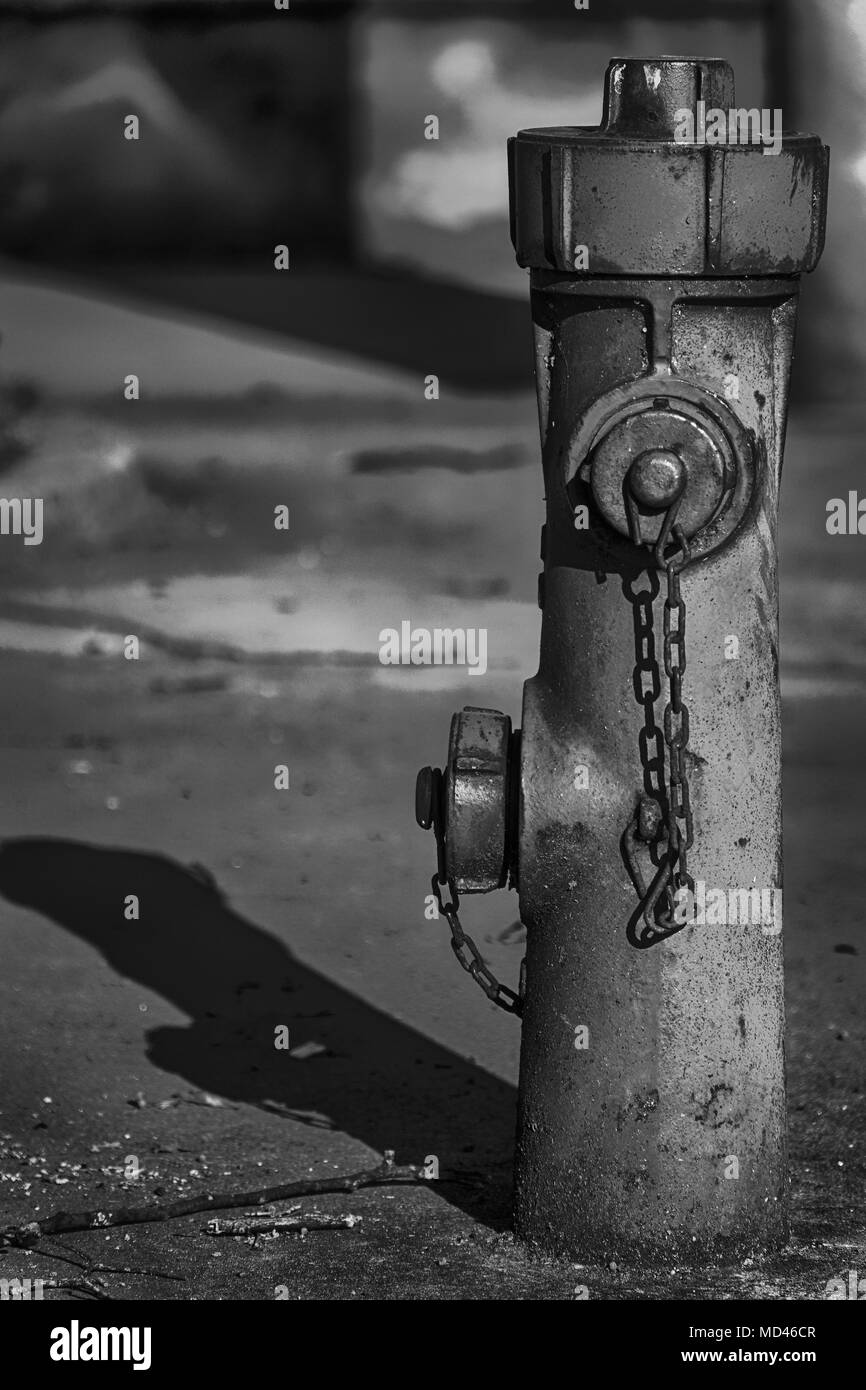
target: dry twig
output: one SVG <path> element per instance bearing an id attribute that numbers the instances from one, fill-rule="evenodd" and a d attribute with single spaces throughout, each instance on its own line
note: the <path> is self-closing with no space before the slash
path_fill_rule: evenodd
<path id="1" fill-rule="evenodd" d="M 301 1233 L 305 1231 L 352 1228 L 362 1220 L 356 1215 L 329 1215 L 321 1213 L 311 1213 L 304 1216 L 283 1216 L 257 1217 L 240 1220 L 211 1220 L 204 1229 L 207 1234 L 214 1236 L 254 1236 L 273 1233 Z"/>
<path id="2" fill-rule="evenodd" d="M 74 1212 L 58 1211 L 37 1221 L 4 1227 L 0 1233 L 0 1246 L 31 1247 L 48 1235 L 136 1224 L 159 1223 L 210 1210 L 261 1206 L 295 1197 L 356 1191 L 360 1188 L 393 1184 L 416 1184 L 430 1181 L 423 1165 L 395 1165 L 393 1151 L 386 1150 L 381 1165 L 349 1175 L 297 1181 L 243 1192 L 205 1193 L 164 1204 Z"/>

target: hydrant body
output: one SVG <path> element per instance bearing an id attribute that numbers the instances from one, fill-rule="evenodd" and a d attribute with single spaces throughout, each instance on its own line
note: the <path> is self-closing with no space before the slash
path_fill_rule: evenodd
<path id="1" fill-rule="evenodd" d="M 539 672 L 525 685 L 520 743 L 514 736 L 501 796 L 505 842 L 497 881 L 462 875 L 460 845 L 449 860 L 446 807 L 440 879 L 472 892 L 501 885 L 509 869 L 528 935 L 519 1005 L 522 1021 L 514 1225 L 521 1238 L 545 1250 L 587 1260 L 702 1260 L 769 1249 L 785 1237 L 785 1096 L 776 522 L 799 274 L 814 267 L 822 250 L 828 155 L 817 136 L 785 135 L 773 150 L 759 140 L 707 140 L 708 114 L 735 112 L 732 73 L 721 60 L 611 60 L 601 128 L 522 131 L 510 144 L 511 229 L 519 263 L 529 268 L 546 504 L 539 596 L 542 624 Z M 468 803 L 476 805 L 479 767 L 497 784 L 491 756 L 460 757 L 453 744 L 444 786 L 468 786 Z"/>
<path id="2" fill-rule="evenodd" d="M 516 1175 L 516 1230 L 543 1247 L 589 1258 L 678 1258 L 774 1243 L 784 1232 L 785 1119 L 780 770 L 776 540 L 777 501 L 796 290 L 790 281 L 659 282 L 632 288 L 643 297 L 627 308 L 609 300 L 610 285 L 541 283 L 533 288 L 548 500 L 540 669 L 524 688 L 518 890 L 527 939 Z M 670 354 L 686 380 L 720 385 L 733 366 L 739 381 L 738 417 L 764 444 L 750 507 L 734 538 L 681 575 L 688 613 L 685 688 L 690 716 L 689 772 L 695 837 L 690 861 L 705 919 L 651 948 L 636 950 L 624 929 L 637 903 L 619 846 L 640 794 L 661 770 L 659 705 L 650 738 L 639 693 L 662 685 L 661 585 L 652 568 L 636 571 L 593 529 L 575 531 L 571 503 L 559 480 L 567 438 L 584 405 L 618 386 L 627 363 L 645 373 L 645 305 L 676 305 Z M 724 911 L 706 912 L 707 891 L 725 892 Z M 750 889 L 762 893 L 755 913 Z"/>

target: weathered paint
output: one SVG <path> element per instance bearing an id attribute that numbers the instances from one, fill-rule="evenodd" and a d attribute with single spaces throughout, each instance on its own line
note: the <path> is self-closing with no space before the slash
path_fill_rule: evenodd
<path id="1" fill-rule="evenodd" d="M 625 931 L 637 901 L 620 852 L 620 838 L 644 786 L 638 739 L 644 715 L 632 689 L 635 654 L 633 608 L 623 583 L 658 587 L 657 575 L 637 568 L 629 548 L 575 527 L 563 483 L 563 458 L 582 385 L 593 395 L 619 383 L 618 360 L 605 363 L 606 311 L 595 308 L 584 326 L 571 298 L 560 294 L 562 319 L 554 335 L 544 462 L 548 502 L 545 593 L 539 674 L 526 685 L 522 727 L 522 811 L 519 846 L 521 912 L 528 934 L 517 1170 L 517 1227 L 530 1240 L 575 1254 L 627 1258 L 698 1251 L 733 1241 L 749 1249 L 781 1238 L 784 1161 L 783 991 L 781 938 L 757 927 L 691 927 L 648 951 L 635 951 Z M 689 765 L 695 826 L 690 872 L 715 888 L 780 887 L 780 795 L 775 526 L 793 288 L 783 283 L 779 299 L 737 321 L 725 300 L 710 313 L 702 303 L 699 326 L 682 316 L 672 348 L 686 378 L 711 387 L 726 373 L 727 337 L 736 336 L 742 418 L 766 446 L 766 464 L 748 518 L 728 546 L 686 568 L 681 581 L 688 612 L 684 696 L 692 714 Z M 536 312 L 549 324 L 552 295 L 540 291 Z M 660 658 L 662 594 L 655 602 L 655 651 Z M 577 1025 L 589 1027 L 589 1048 L 574 1048 Z M 587 789 L 575 788 L 576 765 L 589 767 Z M 739 658 L 726 660 L 725 640 L 739 639 Z M 628 360 L 629 346 L 620 315 L 614 327 Z M 738 1157 L 739 1177 L 725 1178 L 731 1155 Z"/>

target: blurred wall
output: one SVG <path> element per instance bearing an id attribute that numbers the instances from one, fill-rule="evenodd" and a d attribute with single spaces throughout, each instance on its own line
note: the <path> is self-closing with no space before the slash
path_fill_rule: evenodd
<path id="1" fill-rule="evenodd" d="M 858 391 L 866 361 L 862 279 L 858 263 L 866 208 L 866 139 L 859 119 L 866 68 L 866 0 L 724 0 L 707 12 L 683 0 L 592 0 L 587 12 L 561 0 L 294 0 L 286 13 L 255 0 L 8 0 L 0 8 L 0 252 L 36 265 L 61 266 L 96 275 L 126 265 L 196 270 L 225 267 L 263 272 L 278 241 L 290 245 L 295 269 L 380 270 L 519 297 L 526 291 L 508 239 L 505 139 L 523 125 L 597 123 L 604 69 L 613 53 L 707 53 L 727 58 L 735 68 L 739 104 L 783 107 L 786 127 L 818 131 L 832 147 L 830 218 L 826 255 L 816 277 L 805 284 L 794 393 L 850 400 Z M 123 140 L 123 117 L 133 111 L 142 119 L 139 142 Z M 439 140 L 424 139 L 425 117 L 439 119 Z"/>
<path id="2" fill-rule="evenodd" d="M 261 258 L 264 248 L 279 240 L 300 249 L 312 245 L 320 256 L 346 259 L 351 253 L 351 146 L 348 6 L 328 3 L 307 15 L 232 5 L 153 6 L 127 5 L 35 10 L 30 16 L 0 11 L 0 249 L 7 254 L 55 264 L 147 260 L 200 263 L 233 257 Z M 124 117 L 131 112 L 139 117 L 140 139 L 124 139 Z"/>
<path id="3" fill-rule="evenodd" d="M 797 371 L 800 390 L 833 400 L 862 403 L 866 373 L 866 276 L 863 269 L 866 231 L 866 0 L 789 0 L 785 10 L 788 23 L 780 36 L 787 53 L 786 66 L 790 88 L 788 105 L 801 128 L 817 131 L 831 148 L 829 209 L 824 257 L 815 276 L 804 284 L 804 330 L 799 341 Z"/>
<path id="4" fill-rule="evenodd" d="M 0 251 L 54 265 L 146 261 L 203 263 L 248 257 L 254 263 L 276 241 L 285 241 L 302 262 L 356 260 L 358 253 L 446 278 L 520 290 L 507 235 L 506 138 L 526 124 L 597 124 L 605 66 L 613 52 L 714 52 L 731 59 L 737 70 L 740 99 L 750 104 L 764 99 L 767 7 L 725 0 L 710 17 L 695 16 L 677 0 L 642 5 L 643 19 L 617 0 L 581 12 L 541 0 L 402 1 L 293 0 L 290 12 L 233 0 L 169 4 L 131 0 L 15 5 L 0 8 Z M 424 140 L 424 118 L 434 112 L 442 124 L 438 141 Z M 124 139 L 124 116 L 139 117 L 140 139 Z"/>

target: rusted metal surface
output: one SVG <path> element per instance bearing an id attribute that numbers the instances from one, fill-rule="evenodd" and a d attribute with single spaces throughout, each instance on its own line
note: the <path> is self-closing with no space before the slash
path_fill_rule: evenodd
<path id="1" fill-rule="evenodd" d="M 783 986 L 781 937 L 765 935 L 759 927 L 690 927 L 653 951 L 635 951 L 624 929 L 635 908 L 634 891 L 618 849 L 641 792 L 652 790 L 656 741 L 640 742 L 644 719 L 634 686 L 636 593 L 659 588 L 654 573 L 598 532 L 576 532 L 561 476 L 562 428 L 555 424 L 545 438 L 548 544 L 540 671 L 525 687 L 523 739 L 520 909 L 528 934 L 517 1175 L 517 1225 L 522 1236 L 553 1249 L 623 1258 L 690 1255 L 738 1245 L 749 1250 L 782 1239 L 784 1162 Z M 689 612 L 690 772 L 695 843 L 691 871 L 713 887 L 781 886 L 779 724 L 775 526 L 781 438 L 776 424 L 787 386 L 787 362 L 781 353 L 763 356 L 776 318 L 782 337 L 793 307 L 788 287 L 781 298 L 751 317 L 741 348 L 742 418 L 762 439 L 766 466 L 747 521 L 727 546 L 692 564 L 681 577 Z M 684 336 L 677 346 L 686 374 L 706 381 L 724 370 L 719 330 L 730 322 L 723 304 L 714 327 L 718 358 L 708 357 L 705 333 Z M 553 371 L 550 414 L 564 423 L 574 416 L 568 377 Z M 725 660 L 725 640 L 731 634 L 740 641 L 739 659 Z M 660 619 L 652 627 L 656 672 L 661 648 Z M 588 767 L 588 787 L 576 789 L 574 767 Z M 588 1047 L 575 1049 L 577 1026 L 588 1027 Z M 739 1177 L 725 1178 L 727 1156 L 737 1157 Z"/>

